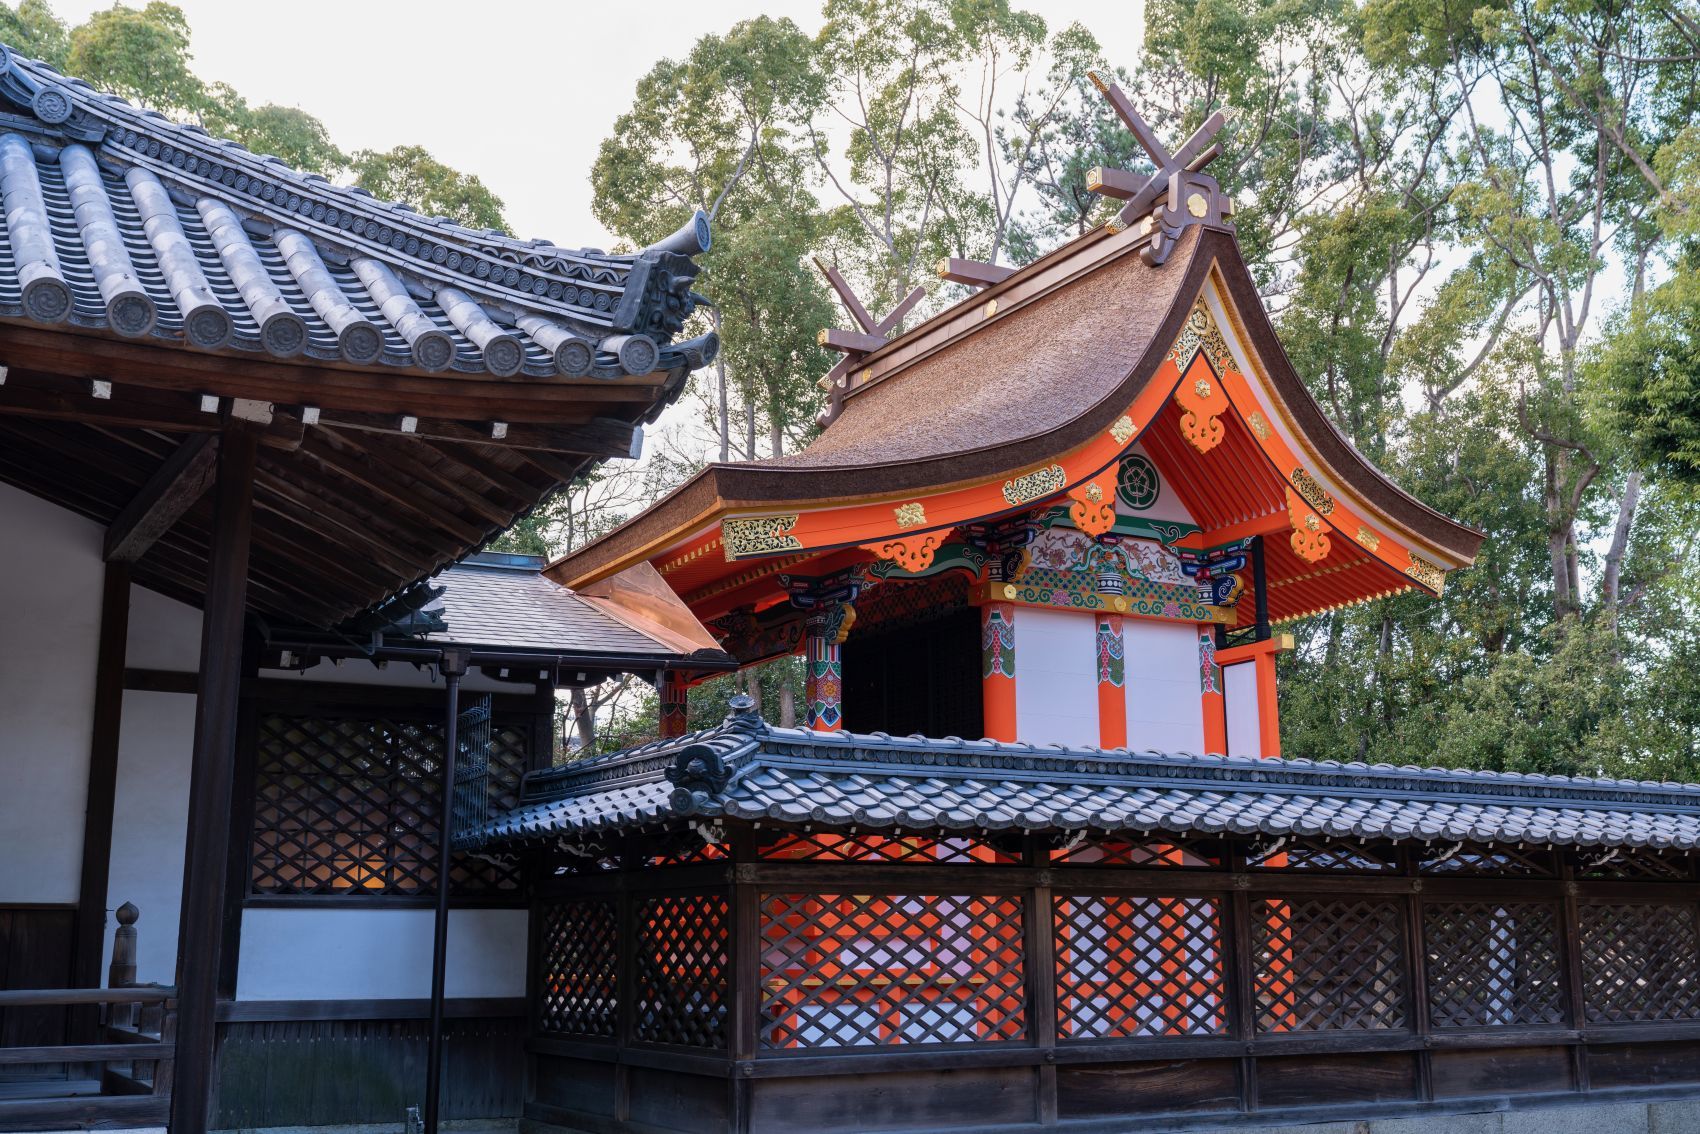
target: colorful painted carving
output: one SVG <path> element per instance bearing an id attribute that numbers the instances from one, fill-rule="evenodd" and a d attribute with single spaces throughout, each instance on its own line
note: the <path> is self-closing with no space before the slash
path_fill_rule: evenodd
<path id="1" fill-rule="evenodd" d="M 1161 491 L 1161 479 L 1153 463 L 1144 454 L 1130 453 L 1123 457 L 1119 465 L 1116 484 L 1117 496 L 1128 508 L 1138 511 L 1148 510 L 1158 502 Z"/>
<path id="2" fill-rule="evenodd" d="M 1015 679 L 1015 650 L 1014 627 L 1007 611 L 999 604 L 991 604 L 984 614 L 982 628 L 982 676 L 987 679 L 998 677 Z"/>
<path id="3" fill-rule="evenodd" d="M 1206 694 L 1222 694 L 1224 690 L 1221 667 L 1216 663 L 1216 641 L 1213 633 L 1206 631 L 1199 634 L 1199 646 L 1201 693 Z"/>
<path id="4" fill-rule="evenodd" d="M 1008 504 L 1017 506 L 1039 500 L 1063 490 L 1066 484 L 1066 474 L 1061 465 L 1051 464 L 1005 482 L 1001 493 Z"/>
<path id="5" fill-rule="evenodd" d="M 797 514 L 744 518 L 727 518 L 722 521 L 722 540 L 727 562 L 747 557 L 801 549 L 803 545 L 798 538 L 790 533 L 800 520 Z"/>
<path id="6" fill-rule="evenodd" d="M 1330 516 L 1334 511 L 1335 503 L 1331 495 L 1302 467 L 1295 467 L 1290 473 L 1290 482 L 1299 495 L 1322 516 Z"/>
<path id="7" fill-rule="evenodd" d="M 920 501 L 913 501 L 894 507 L 895 520 L 900 529 L 921 526 L 927 522 L 924 506 Z"/>
<path id="8" fill-rule="evenodd" d="M 1244 580 L 1240 573 L 1247 567 L 1252 536 L 1204 551 L 1176 549 L 1181 569 L 1194 583 L 1204 600 L 1218 606 L 1235 606 L 1245 585 Z"/>
<path id="9" fill-rule="evenodd" d="M 1115 487 L 1116 471 L 1113 467 L 1068 491 L 1072 502 L 1069 506 L 1068 515 L 1078 529 L 1093 537 L 1108 533 L 1114 525 L 1116 518 L 1112 497 Z"/>
<path id="10" fill-rule="evenodd" d="M 1230 404 L 1222 385 L 1205 361 L 1196 358 L 1176 388 L 1174 399 L 1183 412 L 1179 424 L 1181 435 L 1200 453 L 1207 453 L 1218 445 L 1227 434 L 1220 417 L 1227 412 Z"/>
<path id="11" fill-rule="evenodd" d="M 906 572 L 917 573 L 924 571 L 932 564 L 935 554 L 941 545 L 943 533 L 933 532 L 895 540 L 884 541 L 865 546 L 886 561 L 890 560 Z"/>
<path id="12" fill-rule="evenodd" d="M 1294 553 L 1307 563 L 1317 563 L 1327 557 L 1332 545 L 1322 519 L 1294 488 L 1288 488 L 1287 495 L 1289 518 L 1292 528 L 1290 543 Z"/>
<path id="13" fill-rule="evenodd" d="M 1119 688 L 1125 685 L 1125 662 L 1123 638 L 1119 617 L 1112 615 L 1103 615 L 1096 618 L 1096 647 L 1098 674 L 1098 682 Z"/>

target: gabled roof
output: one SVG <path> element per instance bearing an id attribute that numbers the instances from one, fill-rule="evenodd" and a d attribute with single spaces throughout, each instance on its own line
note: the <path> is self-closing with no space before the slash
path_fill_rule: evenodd
<path id="1" fill-rule="evenodd" d="M 708 247 L 707 223 L 700 215 L 672 246 L 623 256 L 472 230 L 284 166 L 283 162 L 123 101 L 0 47 L 0 176 L 8 233 L 0 258 L 0 315 L 220 350 L 425 371 L 613 377 L 678 368 L 703 347 L 666 348 L 694 309 L 692 254 Z"/>
<path id="2" fill-rule="evenodd" d="M 859 831 L 1093 831 L 1256 836 L 1318 836 L 1398 841 L 1491 842 L 1690 850 L 1700 847 L 1700 786 L 1320 761 L 1160 753 L 783 729 L 764 724 L 744 698 L 718 728 L 528 775 L 518 807 L 489 821 L 486 834 L 495 841 L 572 840 L 699 817 Z"/>
<path id="3" fill-rule="evenodd" d="M 277 627 L 341 625 L 476 549 L 603 458 L 636 456 L 643 431 L 719 347 L 714 335 L 674 343 L 697 304 L 693 255 L 709 245 L 700 214 L 663 244 L 630 255 L 568 249 L 465 228 L 324 180 L 109 95 L 0 48 L 0 479 L 137 539 L 108 555 L 131 564 L 134 581 L 191 604 L 203 600 L 211 535 L 210 482 L 218 438 L 235 429 L 260 433 L 247 602 Z"/>
<path id="4" fill-rule="evenodd" d="M 542 576 L 543 557 L 489 552 L 474 555 L 442 572 L 433 582 L 443 591 L 422 613 L 439 617 L 445 628 L 424 635 L 428 641 L 461 646 L 553 654 L 581 654 L 630 659 L 634 665 L 647 658 L 664 663 L 689 659 L 708 668 L 729 668 L 732 660 L 717 649 L 707 649 L 679 638 L 635 609 L 580 595 Z"/>
<path id="5" fill-rule="evenodd" d="M 1293 476 L 1332 485 L 1357 506 L 1343 544 L 1363 533 L 1372 557 L 1382 531 L 1413 555 L 1386 563 L 1393 569 L 1379 589 L 1398 589 L 1402 573 L 1436 591 L 1442 572 L 1472 561 L 1483 534 L 1451 520 L 1407 494 L 1354 450 L 1326 418 L 1283 352 L 1230 228 L 1217 222 L 1188 225 L 1158 265 L 1142 256 L 1156 234 L 1100 229 L 1070 242 L 864 356 L 833 423 L 804 452 L 775 460 L 710 466 L 647 512 L 551 566 L 550 575 L 571 586 L 602 577 L 640 560 L 671 562 L 706 553 L 711 558 L 807 551 L 909 538 L 1031 506 L 1030 481 L 1042 471 L 1046 495 L 1075 489 L 1101 473 L 1167 406 L 1194 351 L 1218 378 L 1238 363 L 1204 343 L 1192 322 L 1207 296 L 1251 360 L 1240 382 L 1262 399 L 1296 445 L 1302 464 L 1277 469 L 1279 483 Z M 897 521 L 900 510 L 926 518 L 919 528 Z"/>

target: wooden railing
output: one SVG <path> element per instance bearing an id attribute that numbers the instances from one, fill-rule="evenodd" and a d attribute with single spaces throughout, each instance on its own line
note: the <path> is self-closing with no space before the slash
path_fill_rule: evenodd
<path id="1" fill-rule="evenodd" d="M 107 989 L 0 989 L 0 1010 L 64 1008 L 67 1025 L 77 1014 L 95 1013 L 90 1042 L 0 1047 L 0 1068 L 14 1070 L 23 1067 L 46 1069 L 40 1078 L 7 1079 L 0 1101 L 0 1131 L 64 1129 L 92 1125 L 107 1127 L 164 1125 L 168 1113 L 175 1042 L 175 987 L 136 983 L 136 907 L 128 902 L 119 908 Z"/>

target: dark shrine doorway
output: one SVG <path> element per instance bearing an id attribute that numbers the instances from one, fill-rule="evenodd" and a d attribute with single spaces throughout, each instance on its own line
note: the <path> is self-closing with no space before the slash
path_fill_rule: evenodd
<path id="1" fill-rule="evenodd" d="M 917 733 L 931 737 L 979 738 L 983 733 L 978 610 L 968 605 L 966 579 L 944 576 L 926 580 L 891 582 L 872 591 L 858 605 L 858 618 L 842 649 L 844 727 L 857 732 L 883 731 L 898 737 Z"/>

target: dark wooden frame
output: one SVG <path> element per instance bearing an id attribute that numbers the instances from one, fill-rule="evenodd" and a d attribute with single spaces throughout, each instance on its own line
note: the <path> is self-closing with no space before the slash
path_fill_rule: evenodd
<path id="1" fill-rule="evenodd" d="M 533 927 L 541 904 L 560 898 L 611 896 L 620 908 L 619 1028 L 613 1040 L 541 1034 L 533 1001 L 528 1118 L 606 1134 L 666 1127 L 692 1131 L 876 1130 L 883 1125 L 869 1098 L 944 1099 L 891 1124 L 957 1130 L 1038 1128 L 1059 1123 L 1081 1130 L 1124 1129 L 1129 1118 L 1161 1118 L 1166 1128 L 1522 1106 L 1581 1099 L 1691 1097 L 1700 1086 L 1700 1010 L 1657 1023 L 1598 1024 L 1585 1019 L 1577 935 L 1580 908 L 1599 902 L 1683 903 L 1700 919 L 1700 862 L 1682 857 L 1683 879 L 1657 882 L 1581 878 L 1588 855 L 1557 853 L 1551 878 L 1425 873 L 1423 848 L 1396 847 L 1395 870 L 1371 872 L 1248 866 L 1250 843 L 1223 841 L 1221 867 L 1050 865 L 1051 836 L 1027 836 L 1022 865 L 881 864 L 760 859 L 753 847 L 773 833 L 730 824 L 723 859 L 654 868 L 648 862 L 662 842 L 643 833 L 609 841 L 624 869 L 552 874 L 572 857 L 538 855 Z M 1019 894 L 1026 907 L 1027 1032 L 1025 1040 L 784 1051 L 760 1048 L 760 897 L 773 892 Z M 1226 1034 L 1058 1040 L 1052 900 L 1057 893 L 1181 896 L 1210 894 L 1218 901 Z M 1252 998 L 1251 908 L 1263 897 L 1378 897 L 1398 906 L 1404 1028 L 1271 1034 L 1256 1031 Z M 1544 902 L 1557 910 L 1564 1011 L 1562 1024 L 1435 1028 L 1430 1021 L 1422 917 L 1427 904 L 1455 900 Z M 633 910 L 650 894 L 719 891 L 730 900 L 732 993 L 725 1050 L 635 1042 L 632 1027 Z M 528 987 L 539 988 L 539 947 L 533 936 Z M 654 1110 L 658 1096 L 672 1100 L 666 1115 Z M 997 1113 L 986 1111 L 988 1094 L 1001 1097 Z"/>

